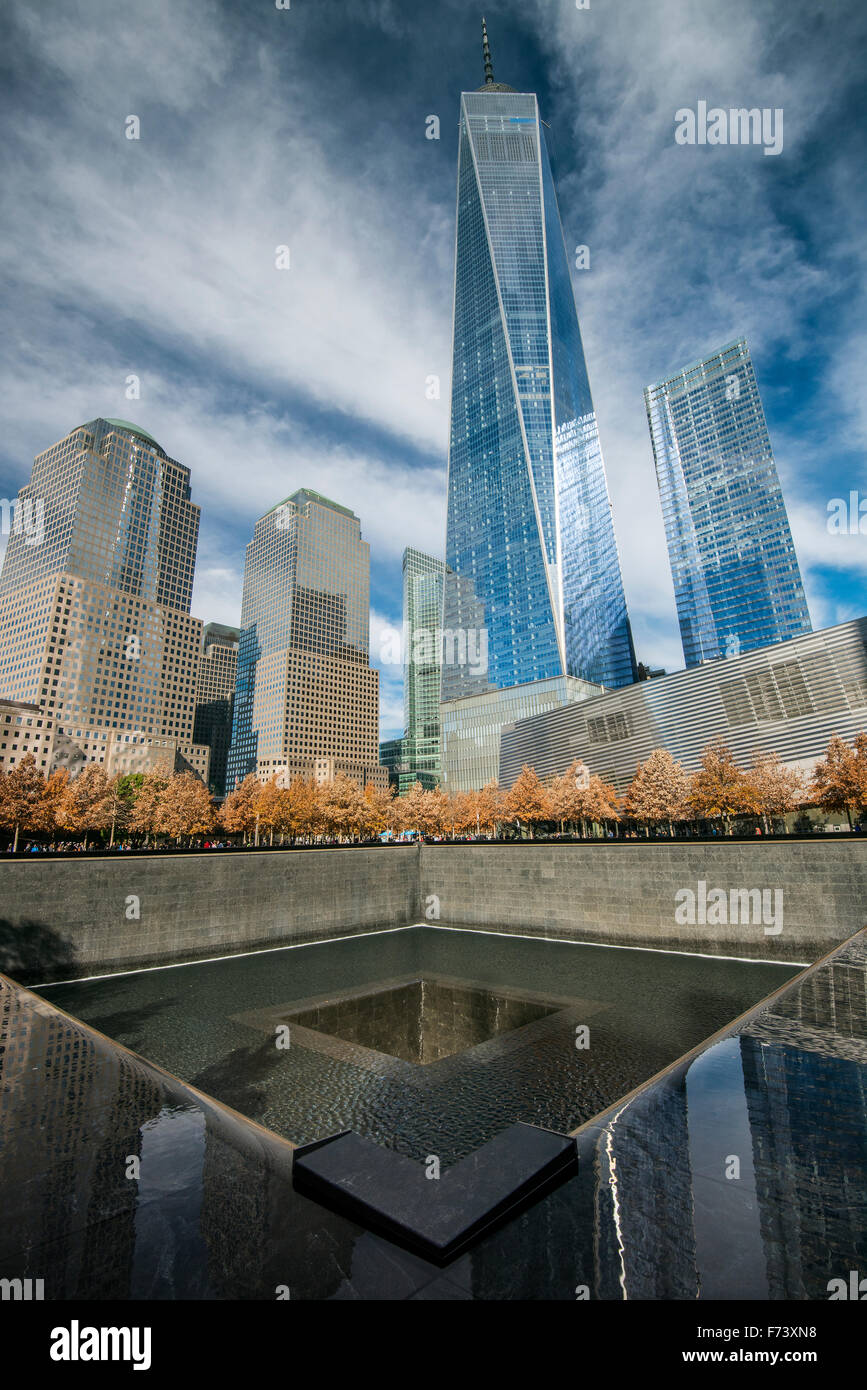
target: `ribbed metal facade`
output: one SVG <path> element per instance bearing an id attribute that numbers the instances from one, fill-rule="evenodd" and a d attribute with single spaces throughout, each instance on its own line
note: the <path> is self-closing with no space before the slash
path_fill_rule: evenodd
<path id="1" fill-rule="evenodd" d="M 655 748 L 666 748 L 689 772 L 698 767 L 703 749 L 716 738 L 722 738 L 745 768 L 757 751 L 776 751 L 784 763 L 810 764 L 823 753 L 833 732 L 848 740 L 867 727 L 867 617 L 733 658 L 709 663 L 516 722 L 502 729 L 499 784 L 510 787 L 525 763 L 534 767 L 542 780 L 562 773 L 576 757 L 623 792 L 632 780 L 638 762 L 644 761 Z"/>

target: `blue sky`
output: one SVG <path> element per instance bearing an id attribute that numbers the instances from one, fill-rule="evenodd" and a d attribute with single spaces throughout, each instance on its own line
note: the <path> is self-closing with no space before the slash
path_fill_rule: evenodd
<path id="1" fill-rule="evenodd" d="M 371 546 L 372 659 L 378 664 L 381 630 L 400 619 L 403 546 L 443 554 L 458 94 L 481 84 L 480 12 L 463 3 L 295 0 L 283 11 L 269 1 L 11 2 L 2 17 L 4 211 L 0 247 L 8 289 L 0 349 L 4 426 L 0 440 L 0 495 L 11 498 L 28 476 L 34 454 L 96 414 L 134 419 L 190 470 L 202 521 L 193 612 L 207 621 L 238 622 L 245 544 L 264 509 L 306 484 L 355 509 Z M 591 269 L 573 272 L 638 657 L 675 670 L 683 661 L 642 396 L 643 386 L 743 333 L 750 342 L 815 626 L 825 626 L 866 612 L 867 537 L 828 533 L 829 499 L 867 490 L 867 318 L 864 285 L 867 142 L 860 82 L 867 37 L 867 6 L 850 0 L 826 8 L 799 0 L 593 0 L 581 11 L 569 0 L 484 1 L 497 78 L 540 95 L 568 246 L 589 245 Z M 712 106 L 783 107 L 784 152 L 770 158 L 758 148 L 675 144 L 675 111 L 702 99 Z M 382 734 L 401 730 L 400 672 L 382 668 Z M 443 382 L 440 400 L 426 399 L 425 380 L 435 373 Z M 290 246 L 290 269 L 275 269 L 276 246 Z M 124 138 L 128 115 L 140 117 L 141 139 Z M 441 139 L 425 139 L 427 116 L 440 117 Z M 124 396 L 129 375 L 140 377 L 140 400 Z"/>

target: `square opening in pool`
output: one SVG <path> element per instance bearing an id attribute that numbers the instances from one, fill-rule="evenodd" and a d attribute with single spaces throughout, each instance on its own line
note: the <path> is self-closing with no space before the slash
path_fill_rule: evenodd
<path id="1" fill-rule="evenodd" d="M 559 1002 L 527 998 L 513 993 L 455 984 L 432 978 L 422 978 L 325 1001 L 285 1015 L 285 1021 L 408 1062 L 425 1065 L 462 1052 L 549 1015 L 563 1007 Z"/>

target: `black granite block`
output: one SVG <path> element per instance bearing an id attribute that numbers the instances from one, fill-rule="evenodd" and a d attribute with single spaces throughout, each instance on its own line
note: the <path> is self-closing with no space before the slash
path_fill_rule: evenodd
<path id="1" fill-rule="evenodd" d="M 577 1148 L 573 1138 L 517 1122 L 437 1177 L 428 1177 L 426 1166 L 349 1131 L 298 1148 L 294 1154 L 293 1181 L 296 1189 L 440 1265 L 448 1262 L 496 1225 L 511 1217 L 578 1170 Z"/>

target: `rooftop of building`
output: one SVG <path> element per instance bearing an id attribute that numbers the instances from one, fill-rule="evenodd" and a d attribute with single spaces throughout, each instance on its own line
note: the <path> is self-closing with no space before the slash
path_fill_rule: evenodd
<path id="1" fill-rule="evenodd" d="M 150 433 L 131 422 L 121 419 L 109 417 L 102 417 L 107 424 L 123 430 L 161 448 L 157 440 Z"/>
<path id="2" fill-rule="evenodd" d="M 209 645 L 223 645 L 238 644 L 240 637 L 240 631 L 237 627 L 233 627 L 214 622 L 204 625 L 202 639 L 203 648 Z"/>
<path id="3" fill-rule="evenodd" d="M 38 704 L 18 700 L 6 697 L 0 696 L 0 707 L 13 709 L 30 714 L 36 714 L 48 718 L 52 717 Z"/>
<path id="4" fill-rule="evenodd" d="M 312 489 L 304 487 L 273 505 L 264 515 L 268 516 L 273 512 L 291 503 L 301 508 L 311 501 L 318 505 L 331 509 L 357 521 L 358 517 L 351 509 L 328 498 Z"/>
<path id="5" fill-rule="evenodd" d="M 702 357 L 679 368 L 675 369 L 656 381 L 648 384 L 645 388 L 645 393 L 651 392 L 683 377 L 706 366 L 725 354 L 735 349 L 747 349 L 746 337 L 742 335 L 737 338 L 706 354 Z"/>

